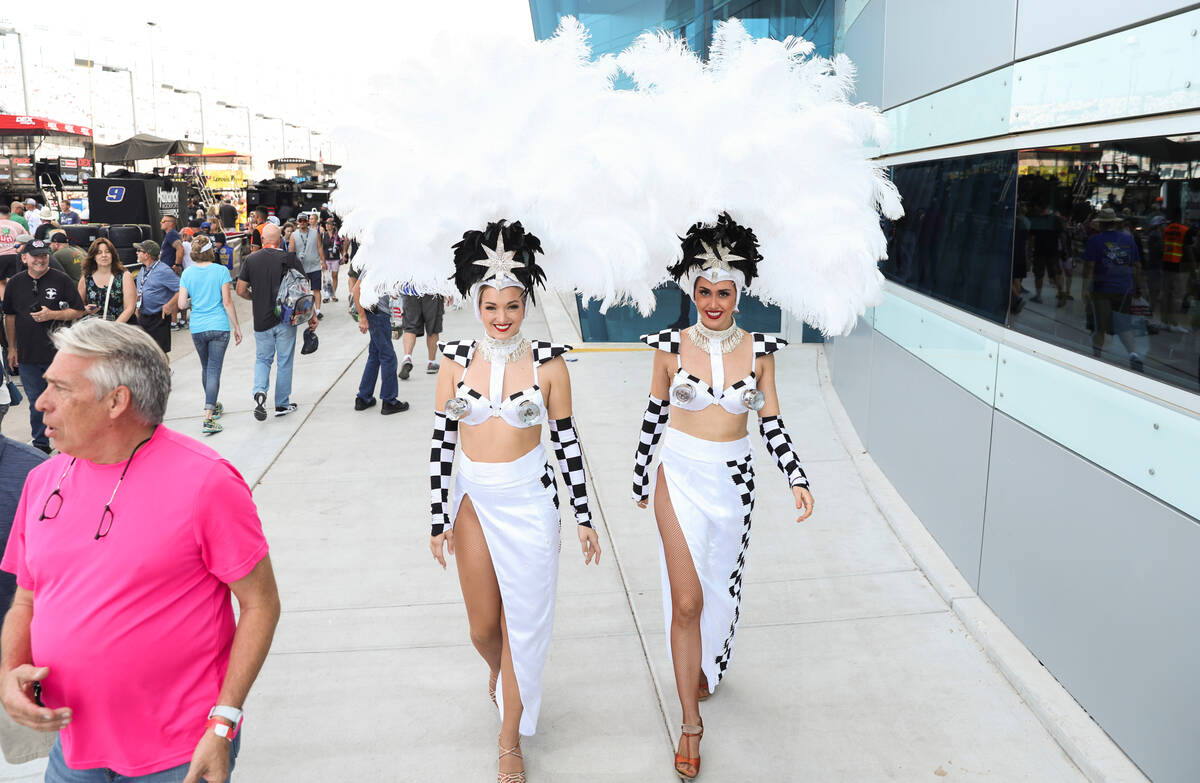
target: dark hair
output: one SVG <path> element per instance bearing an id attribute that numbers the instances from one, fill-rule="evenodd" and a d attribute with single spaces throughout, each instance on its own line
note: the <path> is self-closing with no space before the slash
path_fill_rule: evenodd
<path id="1" fill-rule="evenodd" d="M 484 231 L 473 230 L 465 232 L 461 241 L 453 245 L 455 272 L 452 278 L 461 294 L 466 296 L 473 285 L 483 279 L 487 268 L 474 262 L 488 258 L 483 246 L 495 249 L 502 235 L 505 250 L 514 252 L 514 261 L 524 265 L 513 269 L 511 274 L 521 283 L 530 301 L 534 302 L 533 289 L 536 284 L 544 284 L 545 273 L 536 263 L 535 254 L 543 252 L 539 238 L 526 232 L 519 221 L 510 224 L 505 220 L 489 223 Z"/>
<path id="2" fill-rule="evenodd" d="M 719 247 L 725 247 L 742 259 L 731 262 L 729 266 L 743 273 L 745 285 L 749 285 L 757 273 L 757 264 L 763 258 L 758 249 L 758 242 L 753 230 L 736 223 L 727 212 L 721 212 L 715 225 L 707 225 L 701 222 L 695 223 L 681 239 L 682 258 L 668 269 L 668 273 L 678 282 L 688 275 L 692 267 L 703 265 L 698 257 L 706 252 L 705 246 L 713 250 Z"/>
<path id="3" fill-rule="evenodd" d="M 85 277 L 94 273 L 98 267 L 96 256 L 99 249 L 106 246 L 111 254 L 111 267 L 114 277 L 124 272 L 125 268 L 121 261 L 115 245 L 108 238 L 100 237 L 93 241 L 88 249 L 86 257 L 82 265 L 82 273 Z"/>
<path id="4" fill-rule="evenodd" d="M 7 204 L 0 204 L 0 215 L 11 215 L 11 207 Z"/>
<path id="5" fill-rule="evenodd" d="M 269 211 L 266 207 L 255 207 L 254 212 L 261 217 L 264 224 L 269 216 Z"/>

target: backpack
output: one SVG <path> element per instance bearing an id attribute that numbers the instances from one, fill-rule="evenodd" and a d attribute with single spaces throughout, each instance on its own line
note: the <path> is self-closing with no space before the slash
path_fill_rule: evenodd
<path id="1" fill-rule="evenodd" d="M 278 292 L 274 309 L 276 315 L 283 323 L 294 326 L 310 319 L 314 311 L 315 302 L 310 283 L 306 276 L 292 268 L 286 268 Z"/>

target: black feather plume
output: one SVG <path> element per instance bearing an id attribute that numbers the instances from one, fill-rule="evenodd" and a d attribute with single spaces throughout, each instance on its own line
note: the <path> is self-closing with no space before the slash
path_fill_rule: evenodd
<path id="1" fill-rule="evenodd" d="M 453 246 L 455 270 L 453 278 L 455 285 L 463 296 L 467 296 L 471 288 L 485 276 L 487 268 L 474 262 L 486 259 L 487 255 L 483 249 L 484 245 L 494 250 L 502 231 L 505 250 L 515 252 L 514 259 L 525 266 L 513 268 L 512 274 L 522 285 L 530 301 L 534 302 L 533 291 L 535 285 L 544 286 L 545 272 L 536 264 L 535 253 L 543 253 L 539 237 L 525 231 L 520 221 L 509 223 L 505 220 L 488 223 L 485 231 L 471 230 L 464 233 L 462 240 Z"/>
<path id="2" fill-rule="evenodd" d="M 696 222 L 681 239 L 682 259 L 668 268 L 668 273 L 679 283 L 695 268 L 704 265 L 699 256 L 705 253 L 704 244 L 711 248 L 726 247 L 734 255 L 746 259 L 730 261 L 730 267 L 743 273 L 747 287 L 757 274 L 757 264 L 763 258 L 758 249 L 758 242 L 753 230 L 736 223 L 727 212 L 721 212 L 715 225 Z"/>

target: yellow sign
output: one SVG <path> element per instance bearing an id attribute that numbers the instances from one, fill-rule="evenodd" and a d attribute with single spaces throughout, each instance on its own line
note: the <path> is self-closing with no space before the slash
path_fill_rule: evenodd
<path id="1" fill-rule="evenodd" d="M 246 187 L 246 176 L 244 172 L 239 170 L 223 169 L 209 169 L 206 171 L 208 183 L 208 187 L 213 190 L 242 189 Z"/>

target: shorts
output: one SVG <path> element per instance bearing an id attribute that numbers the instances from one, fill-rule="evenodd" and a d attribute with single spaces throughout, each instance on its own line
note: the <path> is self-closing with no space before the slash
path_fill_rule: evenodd
<path id="1" fill-rule="evenodd" d="M 161 313 L 138 312 L 138 323 L 155 341 L 165 353 L 169 353 L 171 348 L 171 339 L 170 318 L 164 318 Z"/>
<path id="2" fill-rule="evenodd" d="M 434 294 L 418 296 L 405 294 L 403 298 L 402 330 L 406 333 L 422 336 L 427 333 L 432 335 L 441 334 L 444 309 L 444 302 L 442 296 Z"/>
<path id="3" fill-rule="evenodd" d="M 1101 333 L 1113 335 L 1129 331 L 1133 328 L 1131 315 L 1132 293 L 1122 293 L 1093 292 L 1091 296 L 1095 333 Z"/>
<path id="4" fill-rule="evenodd" d="M 309 281 L 313 293 L 319 297 L 322 290 L 322 270 L 319 269 L 313 272 L 306 272 L 305 274 Z"/>
<path id="5" fill-rule="evenodd" d="M 0 280 L 6 280 L 14 276 L 15 274 L 24 269 L 19 256 L 15 254 L 5 254 L 0 256 Z"/>
<path id="6" fill-rule="evenodd" d="M 340 258 L 336 257 L 332 258 L 327 258 L 326 263 L 327 269 L 331 272 L 337 272 L 340 266 Z"/>
<path id="7" fill-rule="evenodd" d="M 1040 256 L 1034 255 L 1032 261 L 1033 270 L 1035 278 L 1040 280 L 1044 277 L 1056 277 L 1061 271 L 1061 267 L 1058 255 Z"/>

